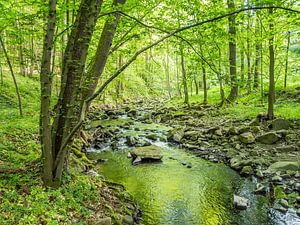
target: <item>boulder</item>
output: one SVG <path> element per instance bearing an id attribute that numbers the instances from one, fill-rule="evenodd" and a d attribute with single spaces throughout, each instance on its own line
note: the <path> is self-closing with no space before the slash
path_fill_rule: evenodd
<path id="1" fill-rule="evenodd" d="M 285 171 L 289 170 L 293 171 L 297 171 L 300 170 L 300 164 L 299 162 L 289 161 L 278 161 L 280 162 L 276 162 L 272 164 L 268 167 L 268 171 L 272 172 Z"/>
<path id="2" fill-rule="evenodd" d="M 260 195 L 266 195 L 268 191 L 268 188 L 264 185 L 260 183 L 259 182 L 256 186 L 256 190 L 254 192 L 255 194 Z"/>
<path id="3" fill-rule="evenodd" d="M 246 210 L 249 205 L 249 203 L 248 199 L 235 195 L 234 196 L 234 205 L 236 209 L 242 210 Z"/>
<path id="4" fill-rule="evenodd" d="M 257 137 L 256 140 L 261 143 L 266 144 L 273 144 L 280 140 L 281 136 L 277 134 L 274 132 L 269 132 L 267 133 L 266 133 Z"/>
<path id="5" fill-rule="evenodd" d="M 112 223 L 112 219 L 109 217 L 105 217 L 107 218 L 102 218 L 98 220 L 95 224 L 100 225 L 111 225 Z"/>
<path id="6" fill-rule="evenodd" d="M 163 149 L 159 147 L 154 145 L 149 145 L 151 146 L 139 147 L 134 149 L 131 153 L 133 160 L 133 164 L 135 165 L 140 163 L 144 161 L 158 161 L 162 159 L 163 157 L 162 150 Z"/>
<path id="7" fill-rule="evenodd" d="M 254 143 L 255 141 L 255 139 L 252 133 L 251 132 L 248 132 L 240 134 L 239 139 L 242 143 L 247 144 Z"/>
<path id="8" fill-rule="evenodd" d="M 290 125 L 290 122 L 287 120 L 281 118 L 277 118 L 279 119 L 276 119 L 272 121 L 270 127 L 271 125 L 271 129 L 276 130 L 289 129 Z"/>
<path id="9" fill-rule="evenodd" d="M 244 175 L 250 175 L 254 173 L 253 168 L 250 166 L 244 166 L 241 171 L 241 174 Z"/>
<path id="10" fill-rule="evenodd" d="M 229 131 L 227 132 L 231 135 L 235 135 L 239 134 L 239 131 L 237 127 L 230 127 Z"/>
<path id="11" fill-rule="evenodd" d="M 184 135 L 185 134 L 183 129 L 176 129 L 172 130 L 168 133 L 167 138 L 170 141 L 174 141 L 180 143 L 180 142 L 182 139 Z"/>

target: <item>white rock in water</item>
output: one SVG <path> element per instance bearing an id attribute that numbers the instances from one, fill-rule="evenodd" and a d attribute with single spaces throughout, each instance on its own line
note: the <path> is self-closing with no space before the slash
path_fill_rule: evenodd
<path id="1" fill-rule="evenodd" d="M 248 201 L 248 199 L 235 195 L 234 196 L 234 204 L 235 208 L 236 208 L 240 210 L 246 210 L 249 204 Z"/>

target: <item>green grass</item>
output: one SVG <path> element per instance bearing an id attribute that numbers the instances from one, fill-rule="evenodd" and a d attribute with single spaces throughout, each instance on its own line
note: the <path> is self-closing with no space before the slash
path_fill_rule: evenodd
<path id="1" fill-rule="evenodd" d="M 289 77 L 288 81 L 288 85 L 286 90 L 286 94 L 283 94 L 283 80 L 279 79 L 276 84 L 276 102 L 274 106 L 275 117 L 280 117 L 288 119 L 300 119 L 300 99 L 299 90 L 294 89 L 300 86 L 300 76 L 295 76 Z M 260 90 L 253 91 L 248 95 L 245 90 L 239 90 L 239 98 L 235 103 L 231 105 L 227 105 L 221 109 L 221 112 L 235 118 L 251 118 L 255 117 L 258 113 L 263 112 L 267 112 L 267 108 L 268 102 L 267 95 L 268 89 L 267 82 L 265 82 L 264 90 L 264 94 L 263 103 L 261 97 Z M 213 87 L 208 90 L 208 104 L 218 104 L 220 101 L 219 87 Z M 193 104 L 203 103 L 203 90 L 200 90 L 199 95 L 195 95 L 189 96 L 190 103 Z M 166 104 L 167 106 L 182 105 L 183 103 L 183 98 L 174 98 Z M 225 96 L 227 96 L 229 92 L 228 87 L 225 91 Z M 298 96 L 298 99 L 293 97 Z"/>
<path id="2" fill-rule="evenodd" d="M 10 225 L 11 224 L 86 224 L 89 219 L 93 216 L 94 211 L 88 208 L 106 203 L 101 200 L 100 188 L 103 184 L 99 178 L 92 178 L 78 171 L 79 165 L 83 163 L 78 160 L 70 161 L 71 165 L 69 171 L 69 175 L 65 175 L 63 179 L 63 185 L 57 189 L 49 189 L 44 187 L 40 175 L 41 162 L 40 164 L 41 151 L 38 138 L 39 124 L 39 81 L 28 78 L 17 76 L 19 86 L 23 104 L 24 116 L 20 118 L 15 90 L 13 82 L 9 76 L 4 76 L 4 85 L 0 85 L 0 169 L 10 169 L 29 168 L 28 170 L 11 174 L 5 173 L 0 173 L 0 224 Z M 103 214 L 104 210 L 97 212 Z"/>

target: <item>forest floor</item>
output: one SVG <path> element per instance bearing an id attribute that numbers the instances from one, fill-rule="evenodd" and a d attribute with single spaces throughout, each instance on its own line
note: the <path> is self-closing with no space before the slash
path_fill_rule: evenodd
<path id="1" fill-rule="evenodd" d="M 113 224 L 123 224 L 124 220 L 132 224 L 136 218 L 132 217 L 138 212 L 136 204 L 132 201 L 131 197 L 124 189 L 121 185 L 116 184 L 109 182 L 89 168 L 89 166 L 79 158 L 72 154 L 69 160 L 69 164 L 68 171 L 64 177 L 61 188 L 56 189 L 46 188 L 43 183 L 40 177 L 41 162 L 40 161 L 41 151 L 39 145 L 38 127 L 39 115 L 39 81 L 33 79 L 21 77 L 18 78 L 20 91 L 22 94 L 24 116 L 20 118 L 14 87 L 12 82 L 4 77 L 4 85 L 0 86 L 0 204 L 0 224 Z"/>
<path id="2" fill-rule="evenodd" d="M 206 105 L 195 103 L 199 96 L 192 96 L 191 108 L 183 107 L 181 100 L 173 100 L 167 103 L 155 101 L 152 103 L 148 101 L 126 104 L 119 108 L 109 107 L 100 109 L 100 114 L 117 115 L 120 111 L 125 112 L 133 118 L 146 123 L 151 122 L 167 124 L 173 128 L 168 137 L 169 141 L 176 142 L 200 157 L 214 162 L 225 163 L 245 176 L 256 176 L 259 181 L 256 193 L 262 194 L 272 192 L 277 203 L 277 208 L 283 212 L 289 207 L 300 208 L 299 162 L 300 116 L 300 90 L 294 87 L 286 91 L 277 90 L 278 97 L 275 108 L 276 116 L 284 120 L 265 121 L 263 115 L 259 112 L 265 112 L 265 107 L 262 107 L 259 99 L 254 93 L 239 99 L 239 103 L 231 107 L 218 109 L 213 103 L 217 103 L 217 98 L 212 97 L 211 105 Z M 137 212 L 135 204 L 123 187 L 106 181 L 87 167 L 82 161 L 72 154 L 67 175 L 64 178 L 62 187 L 55 189 L 48 189 L 44 187 L 39 175 L 41 154 L 38 142 L 39 100 L 39 81 L 19 76 L 19 86 L 23 101 L 24 117 L 19 117 L 15 91 L 11 81 L 4 79 L 4 85 L 0 86 L 0 191 L 0 224 L 79 224 L 107 222 L 120 223 L 124 220 L 130 223 L 134 218 L 129 214 Z"/>

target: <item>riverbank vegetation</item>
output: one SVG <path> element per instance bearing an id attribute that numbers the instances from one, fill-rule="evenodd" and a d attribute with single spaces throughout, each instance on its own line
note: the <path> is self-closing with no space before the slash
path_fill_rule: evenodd
<path id="1" fill-rule="evenodd" d="M 293 125 L 284 128 L 287 132 L 276 133 L 281 145 L 294 146 L 292 153 L 286 152 L 288 160 L 299 163 L 299 147 L 297 141 L 299 134 L 300 100 L 299 49 L 299 4 L 294 1 L 246 1 L 242 0 L 214 1 L 148 1 L 122 0 L 104 1 L 100 0 L 62 1 L 50 0 L 46 2 L 17 0 L 0 3 L 1 16 L 0 35 L 0 174 L 0 224 L 13 224 L 64 223 L 68 224 L 87 220 L 99 211 L 117 223 L 124 219 L 115 214 L 129 215 L 127 208 L 115 213 L 121 207 L 115 203 L 125 193 L 122 187 L 112 187 L 98 173 L 96 177 L 87 173 L 95 166 L 80 151 L 86 151 L 92 140 L 83 131 L 94 117 L 93 112 L 129 107 L 135 115 L 139 105 L 152 105 L 151 119 L 158 123 L 178 123 L 183 127 L 201 124 L 201 117 L 235 120 L 237 128 L 257 120 L 255 126 L 262 130 L 245 129 L 234 134 L 244 137 L 248 143 L 239 143 L 238 149 L 245 147 L 243 153 L 247 154 L 247 148 L 252 148 L 260 136 L 273 131 L 271 125 L 275 119 L 281 118 Z M 224 129 L 214 129 L 213 135 L 228 137 L 229 124 L 224 124 Z M 296 207 L 296 198 L 299 193 L 294 183 L 290 188 L 296 193 L 291 204 Z M 271 157 L 266 166 L 282 159 Z M 237 144 L 235 139 L 231 147 L 236 148 Z M 110 201 L 108 195 L 113 195 L 115 199 Z M 136 213 L 134 203 L 130 210 Z M 293 180 L 296 173 L 290 173 Z M 184 117 L 191 114 L 193 118 Z M 92 206 L 96 202 L 101 205 Z M 208 139 L 214 145 L 219 145 Z M 190 118 L 194 124 L 188 122 Z"/>

